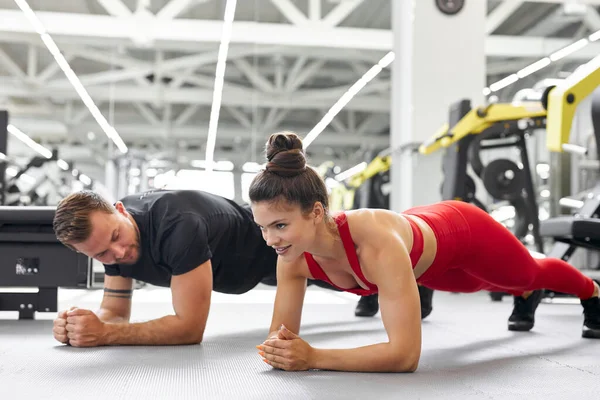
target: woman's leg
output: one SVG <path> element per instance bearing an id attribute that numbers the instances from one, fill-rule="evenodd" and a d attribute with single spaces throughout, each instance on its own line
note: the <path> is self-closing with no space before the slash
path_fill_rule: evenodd
<path id="1" fill-rule="evenodd" d="M 467 273 L 494 287 L 500 288 L 510 293 L 519 294 L 529 291 L 540 289 L 548 289 L 559 292 L 575 295 L 581 299 L 588 299 L 595 294 L 595 285 L 592 279 L 588 277 L 576 268 L 562 260 L 554 258 L 534 259 L 524 245 L 507 229 L 489 215 L 478 208 L 465 203 L 466 207 L 461 205 L 459 210 L 471 228 L 470 258 L 461 260 L 460 268 Z"/>
<path id="2" fill-rule="evenodd" d="M 529 330 L 533 327 L 535 310 L 542 297 L 541 289 L 548 289 L 578 296 L 584 308 L 584 322 L 582 336 L 589 338 L 600 338 L 600 302 L 598 298 L 598 287 L 593 280 L 571 265 L 557 258 L 534 259 L 522 243 L 504 227 L 487 214 L 475 207 L 467 207 L 459 206 L 464 217 L 471 228 L 471 255 L 461 263 L 461 269 L 470 275 L 513 294 L 535 292 L 527 298 L 515 297 L 515 307 L 509 321 L 509 330 Z"/>

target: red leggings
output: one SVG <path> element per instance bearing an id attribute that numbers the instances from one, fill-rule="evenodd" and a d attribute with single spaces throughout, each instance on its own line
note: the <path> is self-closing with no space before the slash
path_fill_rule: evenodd
<path id="1" fill-rule="evenodd" d="M 556 258 L 534 259 L 523 244 L 506 228 L 485 212 L 473 205 L 458 201 L 445 201 L 434 205 L 411 208 L 404 213 L 420 217 L 431 227 L 437 239 L 437 252 L 434 262 L 417 281 L 424 286 L 438 290 L 456 292 L 474 292 L 483 290 L 504 292 L 520 296 L 524 291 L 544 289 L 575 295 L 584 300 L 593 295 L 594 287 L 593 280 L 568 263 Z"/>

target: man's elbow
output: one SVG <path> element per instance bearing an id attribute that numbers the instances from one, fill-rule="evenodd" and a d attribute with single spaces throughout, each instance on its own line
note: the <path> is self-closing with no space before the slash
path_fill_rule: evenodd
<path id="1" fill-rule="evenodd" d="M 196 326 L 186 329 L 185 333 L 182 338 L 184 342 L 183 344 L 189 344 L 191 345 L 196 344 L 200 344 L 203 340 L 204 329 L 200 329 Z"/>

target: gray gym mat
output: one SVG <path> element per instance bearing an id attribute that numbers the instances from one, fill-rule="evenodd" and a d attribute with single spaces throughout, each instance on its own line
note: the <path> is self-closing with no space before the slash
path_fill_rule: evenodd
<path id="1" fill-rule="evenodd" d="M 542 304 L 538 310 L 536 326 L 530 333 L 513 333 L 506 330 L 506 320 L 513 304 L 509 297 L 500 303 L 492 303 L 486 293 L 459 295 L 435 292 L 433 313 L 423 324 L 423 351 L 418 371 L 411 374 L 377 373 L 349 373 L 322 371 L 288 372 L 273 370 L 261 361 L 254 346 L 264 340 L 271 317 L 273 293 L 272 288 L 260 288 L 240 297 L 215 294 L 204 343 L 196 346 L 73 348 L 57 344 L 51 336 L 52 315 L 41 314 L 36 321 L 0 320 L 0 397 L 26 399 L 271 399 L 354 399 L 361 398 L 384 399 L 414 398 L 473 399 L 503 399 L 518 398 L 573 399 L 588 398 L 600 391 L 600 341 L 580 338 L 582 317 L 580 305 Z M 360 346 L 387 340 L 380 317 L 362 319 L 354 317 L 355 296 L 310 287 L 303 315 L 302 337 L 315 347 L 347 347 Z M 133 318 L 137 320 L 159 317 L 171 311 L 169 290 L 149 288 L 138 291 L 134 297 Z M 61 291 L 60 303 L 62 307 L 74 305 L 95 309 L 102 292 Z M 0 313 L 3 318 L 15 318 L 11 313 Z"/>

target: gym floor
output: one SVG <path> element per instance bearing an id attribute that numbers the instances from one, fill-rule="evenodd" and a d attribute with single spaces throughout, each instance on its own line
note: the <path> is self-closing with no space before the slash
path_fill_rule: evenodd
<path id="1" fill-rule="evenodd" d="M 506 320 L 512 308 L 512 299 L 506 297 L 503 302 L 491 302 L 487 293 L 460 295 L 436 292 L 434 298 L 434 312 L 423 323 L 423 349 L 419 370 L 411 374 L 367 373 L 347 373 L 323 371 L 291 372 L 273 370 L 261 361 L 254 346 L 263 341 L 268 330 L 275 291 L 272 287 L 261 286 L 244 295 L 236 296 L 213 293 L 213 303 L 203 344 L 194 346 L 73 348 L 56 343 L 51 334 L 53 314 L 38 314 L 35 321 L 16 321 L 16 313 L 0 312 L 0 390 L 3 398 L 38 399 L 287 399 L 348 399 L 353 398 L 394 399 L 402 398 L 485 399 L 527 398 L 566 399 L 590 398 L 600 392 L 600 340 L 581 339 L 582 313 L 579 304 L 540 304 L 533 332 L 515 333 L 506 330 Z M 311 287 L 307 293 L 301 335 L 315 347 L 355 347 L 387 340 L 379 314 L 374 318 L 356 318 L 353 314 L 357 296 Z M 159 317 L 172 311 L 169 290 L 150 287 L 135 291 L 132 320 L 139 321 Z M 60 290 L 59 305 L 61 309 L 74 305 L 95 309 L 103 296 L 101 291 Z"/>

